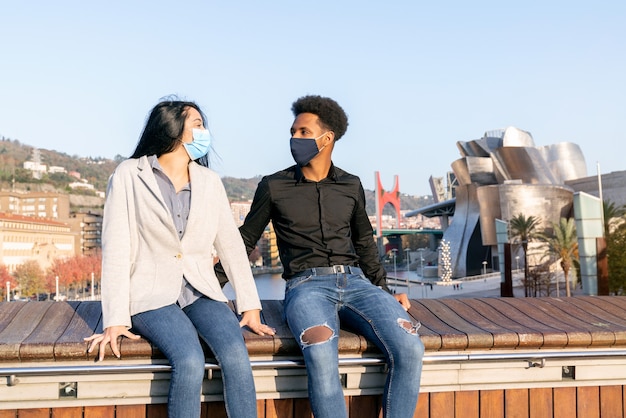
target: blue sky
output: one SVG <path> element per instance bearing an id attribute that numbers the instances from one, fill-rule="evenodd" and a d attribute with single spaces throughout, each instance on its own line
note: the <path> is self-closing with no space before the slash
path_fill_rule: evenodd
<path id="1" fill-rule="evenodd" d="M 198 103 L 204 110 L 215 138 L 213 146 L 219 156 L 212 167 L 222 175 L 245 178 L 273 172 L 292 164 L 288 142 L 292 101 L 305 94 L 319 94 L 335 98 L 349 114 L 350 127 L 334 149 L 335 164 L 361 177 L 366 189 L 374 189 L 374 171 L 379 171 L 385 188 L 392 188 L 394 174 L 399 176 L 401 192 L 412 194 L 430 194 L 428 178 L 443 176 L 460 156 L 455 142 L 481 138 L 485 131 L 513 126 L 531 132 L 538 147 L 565 141 L 578 143 L 586 158 L 589 175 L 595 175 L 597 162 L 602 172 L 625 170 L 626 139 L 622 125 L 626 117 L 626 2 L 536 1 L 515 2 L 491 1 L 320 1 L 312 2 L 264 1 L 61 1 L 3 2 L 0 6 L 0 135 L 30 145 L 80 156 L 127 156 L 133 151 L 149 110 L 164 96 L 172 94 Z"/>

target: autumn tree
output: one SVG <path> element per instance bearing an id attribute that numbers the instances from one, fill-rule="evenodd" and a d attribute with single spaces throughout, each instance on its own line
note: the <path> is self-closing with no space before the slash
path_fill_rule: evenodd
<path id="1" fill-rule="evenodd" d="M 91 274 L 93 273 L 95 279 L 99 282 L 101 274 L 101 254 L 96 255 L 86 256 L 81 255 L 72 257 L 55 259 L 47 271 L 46 278 L 48 289 L 52 292 L 56 285 L 56 277 L 59 277 L 59 285 L 65 293 L 72 288 L 76 294 L 79 288 L 84 288 L 91 280 Z"/>
<path id="2" fill-rule="evenodd" d="M 17 266 L 14 275 L 20 292 L 23 297 L 27 297 L 39 293 L 45 292 L 45 286 L 44 273 L 37 261 L 33 260 L 27 260 L 22 264 Z"/>
<path id="3" fill-rule="evenodd" d="M 0 301 L 7 300 L 7 296 L 6 293 L 7 289 L 6 284 L 9 283 L 10 289 L 15 289 L 17 283 L 14 278 L 9 272 L 8 268 L 4 264 L 0 264 Z"/>

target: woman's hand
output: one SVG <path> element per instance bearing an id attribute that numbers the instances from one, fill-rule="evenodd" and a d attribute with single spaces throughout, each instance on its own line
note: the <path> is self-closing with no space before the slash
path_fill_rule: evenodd
<path id="1" fill-rule="evenodd" d="M 242 313 L 242 318 L 240 322 L 240 327 L 247 326 L 254 332 L 259 335 L 274 335 L 276 331 L 272 328 L 266 325 L 261 323 L 260 318 L 260 309 L 246 311 Z"/>
<path id="2" fill-rule="evenodd" d="M 106 345 L 110 344 L 112 352 L 119 359 L 121 356 L 118 345 L 118 337 L 121 335 L 131 339 L 138 339 L 141 337 L 130 332 L 126 326 L 112 326 L 105 329 L 103 334 L 95 334 L 90 337 L 84 338 L 84 341 L 89 342 L 88 353 L 92 352 L 99 343 L 99 353 L 98 360 L 100 361 L 104 360 Z"/>

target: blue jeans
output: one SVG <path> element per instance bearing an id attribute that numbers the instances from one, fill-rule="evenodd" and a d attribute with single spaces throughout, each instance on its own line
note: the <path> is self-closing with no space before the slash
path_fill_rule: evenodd
<path id="1" fill-rule="evenodd" d="M 210 348 L 221 368 L 225 405 L 229 417 L 257 418 L 255 387 L 247 351 L 237 317 L 227 304 L 203 297 L 183 309 L 176 305 L 170 305 L 158 309 L 137 314 L 132 317 L 133 330 L 155 344 L 166 357 L 172 367 L 168 397 L 168 418 L 199 418 L 201 413 L 201 398 L 202 384 L 205 373 L 205 357 L 199 338 L 205 341 Z"/>
<path id="2" fill-rule="evenodd" d="M 417 328 L 399 302 L 390 294 L 375 286 L 362 275 L 341 273 L 321 276 L 303 276 L 290 279 L 286 284 L 284 308 L 285 318 L 302 350 L 307 370 L 309 399 L 315 418 L 333 418 L 348 417 L 338 370 L 338 340 L 340 325 L 365 337 L 376 345 L 386 357 L 388 372 L 383 397 L 383 416 L 387 418 L 413 417 L 419 392 L 424 347 L 417 332 Z"/>

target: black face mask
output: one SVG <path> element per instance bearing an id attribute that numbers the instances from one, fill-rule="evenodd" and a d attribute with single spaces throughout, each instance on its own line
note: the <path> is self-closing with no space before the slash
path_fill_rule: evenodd
<path id="1" fill-rule="evenodd" d="M 307 165 L 311 160 L 319 154 L 319 153 L 325 146 L 318 150 L 316 140 L 326 134 L 326 132 L 316 138 L 296 138 L 292 137 L 290 140 L 290 146 L 292 155 L 295 161 L 299 166 L 303 167 Z"/>

